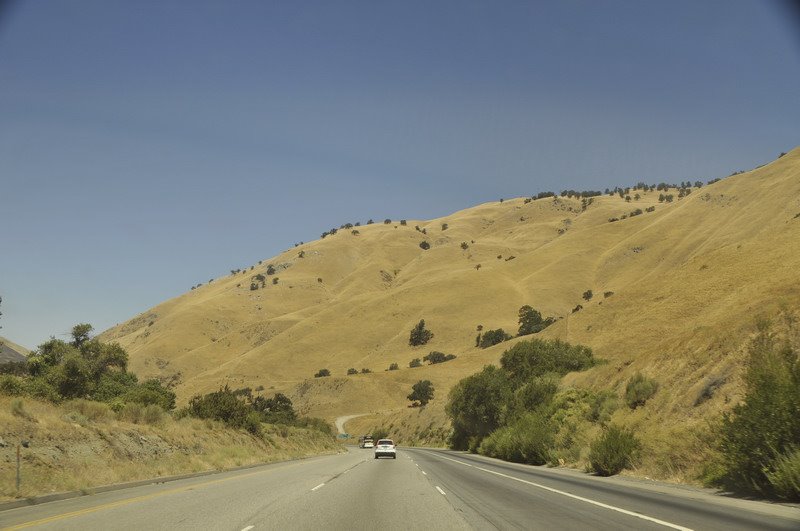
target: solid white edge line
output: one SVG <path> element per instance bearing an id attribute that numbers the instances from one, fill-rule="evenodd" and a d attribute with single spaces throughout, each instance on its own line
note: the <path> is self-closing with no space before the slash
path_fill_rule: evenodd
<path id="1" fill-rule="evenodd" d="M 434 487 L 439 491 L 440 494 L 445 495 L 446 495 L 444 491 L 438 486 Z"/>
<path id="2" fill-rule="evenodd" d="M 462 462 L 458 460 L 435 454 L 438 457 L 467 466 L 473 467 L 479 470 L 510 479 L 562 495 L 600 507 L 632 516 L 664 526 L 682 531 L 693 531 L 692 529 L 634 512 L 566 492 L 505 474 Z"/>
<path id="3" fill-rule="evenodd" d="M 325 483 L 322 483 L 318 485 L 311 489 L 311 491 L 315 491 L 319 489 L 325 485 Z"/>
<path id="4" fill-rule="evenodd" d="M 428 474 L 424 471 L 420 471 L 424 474 L 422 475 L 426 475 Z"/>
<path id="5" fill-rule="evenodd" d="M 248 531 L 252 530 L 255 526 L 253 524 L 242 529 L 241 531 Z"/>

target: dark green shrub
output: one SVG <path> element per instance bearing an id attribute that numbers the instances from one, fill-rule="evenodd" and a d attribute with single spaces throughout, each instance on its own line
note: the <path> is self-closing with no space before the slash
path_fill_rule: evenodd
<path id="1" fill-rule="evenodd" d="M 658 383 L 654 380 L 646 377 L 640 373 L 636 373 L 629 381 L 626 387 L 625 398 L 627 405 L 632 409 L 644 405 L 656 392 L 658 388 Z"/>
<path id="2" fill-rule="evenodd" d="M 557 340 L 549 340 L 533 339 L 528 341 L 521 341 L 503 353 L 501 357 L 501 365 L 508 375 L 511 382 L 518 386 L 534 377 L 542 376 L 548 373 L 563 375 L 569 372 L 588 369 L 596 363 L 591 348 L 581 345 L 575 345 Z"/>
<path id="3" fill-rule="evenodd" d="M 758 334 L 750 344 L 745 376 L 746 394 L 743 402 L 735 406 L 730 413 L 724 416 L 720 432 L 720 444 L 721 456 L 718 477 L 710 478 L 712 483 L 736 491 L 770 495 L 777 494 L 786 495 L 786 481 L 790 481 L 798 459 L 796 455 L 800 432 L 800 363 L 797 352 L 788 345 L 778 346 L 766 323 L 762 323 Z"/>
<path id="4" fill-rule="evenodd" d="M 384 224 L 391 224 L 391 219 L 388 218 L 384 220 Z"/>
<path id="5" fill-rule="evenodd" d="M 462 242 L 461 245 L 460 245 L 463 250 L 467 250 L 469 248 L 469 244 L 468 246 L 467 242 Z"/>
<path id="6" fill-rule="evenodd" d="M 378 427 L 372 429 L 372 435 L 373 439 L 377 442 L 378 440 L 388 438 L 389 434 L 389 430 L 384 427 Z"/>
<path id="7" fill-rule="evenodd" d="M 518 336 L 528 335 L 538 333 L 555 322 L 555 318 L 549 317 L 543 320 L 541 313 L 528 305 L 526 305 L 521 307 L 518 314 L 519 320 L 519 325 Z"/>
<path id="8" fill-rule="evenodd" d="M 430 244 L 426 241 L 422 241 L 418 246 L 424 250 L 429 250 L 430 248 Z"/>
<path id="9" fill-rule="evenodd" d="M 637 456 L 641 446 L 639 442 L 632 431 L 615 425 L 611 425 L 604 429 L 599 438 L 591 443 L 589 454 L 590 469 L 600 476 L 609 476 L 617 474 L 626 468 L 630 467 L 633 461 Z"/>
<path id="10" fill-rule="evenodd" d="M 292 401 L 285 395 L 281 393 L 276 393 L 272 398 L 268 398 L 261 396 L 257 396 L 249 400 L 250 406 L 253 410 L 260 414 L 262 421 L 275 424 L 292 424 L 297 420 L 297 416 L 294 410 Z"/>
<path id="11" fill-rule="evenodd" d="M 509 410 L 512 415 L 517 417 L 527 412 L 543 409 L 551 403 L 558 390 L 559 382 L 559 375 L 551 374 L 540 377 L 534 377 L 530 379 L 515 390 L 513 399 L 510 403 Z"/>
<path id="12" fill-rule="evenodd" d="M 480 342 L 480 348 L 486 348 L 498 344 L 512 338 L 512 336 L 508 334 L 501 328 L 500 329 L 492 330 L 485 331 L 482 336 Z"/>
<path id="13" fill-rule="evenodd" d="M 592 422 L 604 424 L 610 421 L 612 415 L 620 406 L 620 400 L 616 393 L 609 390 L 599 392 L 594 396 L 590 404 L 590 408 L 586 418 Z"/>
<path id="14" fill-rule="evenodd" d="M 328 422 L 323 419 L 315 417 L 301 417 L 295 421 L 295 425 L 302 428 L 314 429 L 323 433 L 324 434 L 332 436 L 334 435 L 332 426 Z"/>
<path id="15" fill-rule="evenodd" d="M 427 355 L 423 357 L 423 361 L 428 361 L 431 365 L 445 362 L 456 358 L 456 356 L 451 354 L 445 354 L 441 352 L 436 351 L 432 351 Z"/>
<path id="16" fill-rule="evenodd" d="M 411 330 L 409 340 L 409 345 L 413 346 L 417 346 L 426 344 L 433 337 L 433 333 L 425 328 L 425 323 L 424 318 Z"/>
<path id="17" fill-rule="evenodd" d="M 449 226 L 447 223 L 442 223 L 441 228 L 442 231 L 448 230 Z"/>
<path id="18" fill-rule="evenodd" d="M 367 368 L 362 368 L 361 370 L 361 374 L 367 374 L 372 372 L 371 369 Z"/>
<path id="19" fill-rule="evenodd" d="M 413 402 L 418 402 L 420 406 L 424 406 L 433 398 L 435 389 L 430 380 L 420 380 L 412 386 L 412 392 L 407 397 L 407 399 Z"/>
<path id="20" fill-rule="evenodd" d="M 452 448 L 460 450 L 469 450 L 471 440 L 475 442 L 473 446 L 477 448 L 481 440 L 502 425 L 505 415 L 506 405 L 512 397 L 512 391 L 504 371 L 489 364 L 482 371 L 461 380 L 450 390 L 446 411 L 451 420 L 453 430 L 449 441 Z"/>
<path id="21" fill-rule="evenodd" d="M 24 380 L 20 377 L 13 375 L 2 375 L 0 378 L 0 393 L 9 396 L 22 396 L 26 394 L 25 389 Z"/>
<path id="22" fill-rule="evenodd" d="M 254 434 L 260 434 L 260 417 L 258 413 L 237 397 L 238 396 L 226 386 L 218 391 L 203 395 L 196 395 L 190 400 L 187 410 L 190 415 L 200 418 L 218 420 L 233 428 L 244 429 Z"/>
<path id="23" fill-rule="evenodd" d="M 7 374 L 12 375 L 23 376 L 29 374 L 27 361 L 20 361 L 18 362 L 9 362 L 0 364 L 0 374 Z"/>
<path id="24" fill-rule="evenodd" d="M 409 368 L 414 368 L 422 366 L 421 360 L 418 358 L 414 358 L 409 364 Z"/>
<path id="25" fill-rule="evenodd" d="M 347 371 L 347 375 L 353 375 L 358 374 L 358 373 L 357 369 L 353 368 L 349 368 Z"/>
<path id="26" fill-rule="evenodd" d="M 538 413 L 527 413 L 511 425 L 499 429 L 495 431 L 482 441 L 478 450 L 481 454 L 510 461 L 535 465 L 542 465 L 546 463 L 553 444 L 553 428 L 549 420 L 545 415 Z"/>
<path id="27" fill-rule="evenodd" d="M 778 456 L 773 462 L 771 470 L 766 473 L 767 478 L 775 493 L 781 498 L 793 501 L 800 501 L 800 449 L 796 448 L 785 455 Z"/>
<path id="28" fill-rule="evenodd" d="M 389 371 L 398 370 L 399 370 L 399 365 L 396 363 L 391 363 L 388 369 Z"/>
<path id="29" fill-rule="evenodd" d="M 326 377 L 330 376 L 331 373 L 330 373 L 329 369 L 325 368 L 323 368 L 318 371 L 314 376 L 315 378 Z"/>
<path id="30" fill-rule="evenodd" d="M 176 397 L 175 393 L 163 386 L 159 380 L 155 379 L 151 379 L 130 389 L 120 397 L 125 402 L 135 402 L 145 406 L 152 405 L 156 405 L 166 411 L 174 409 Z"/>
<path id="31" fill-rule="evenodd" d="M 589 289 L 582 294 L 583 299 L 587 301 L 591 300 L 593 296 L 593 293 L 591 289 Z"/>

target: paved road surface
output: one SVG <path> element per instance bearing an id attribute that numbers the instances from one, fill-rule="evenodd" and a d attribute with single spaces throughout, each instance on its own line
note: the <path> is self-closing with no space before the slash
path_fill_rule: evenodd
<path id="1" fill-rule="evenodd" d="M 348 453 L 264 466 L 258 468 L 129 489 L 0 512 L 0 528 L 21 529 L 207 529 L 236 531 L 266 529 L 363 529 L 376 530 L 441 529 L 726 529 L 800 529 L 800 508 L 712 496 L 697 490 L 614 478 L 596 478 L 572 471 L 528 467 L 456 452 L 399 448 L 397 459 L 373 459 L 372 451 L 349 448 Z"/>
<path id="2" fill-rule="evenodd" d="M 345 423 L 351 419 L 367 415 L 366 413 L 364 414 L 356 414 L 338 417 L 335 422 L 336 427 L 339 434 L 349 433 L 345 431 Z"/>

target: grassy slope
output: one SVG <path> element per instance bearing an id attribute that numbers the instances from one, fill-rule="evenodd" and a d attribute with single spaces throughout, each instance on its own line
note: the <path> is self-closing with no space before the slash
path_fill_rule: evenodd
<path id="1" fill-rule="evenodd" d="M 19 407 L 19 400 L 0 396 L 0 423 L 3 427 L 0 449 L 0 500 L 74 490 L 89 490 L 95 486 L 207 470 L 218 470 L 239 466 L 339 451 L 340 447 L 332 438 L 314 430 L 264 425 L 264 438 L 260 439 L 244 432 L 227 429 L 217 422 L 189 418 L 173 421 L 168 415 L 156 425 L 142 425 L 119 421 L 101 404 L 95 404 L 94 410 L 105 411 L 106 415 L 90 419 L 76 413 L 70 403 L 58 406 L 25 399 Z M 23 459 L 21 488 L 18 497 L 15 488 L 16 444 L 25 438 L 31 442 L 30 447 L 22 450 Z"/>
<path id="2" fill-rule="evenodd" d="M 444 425 L 443 408 L 447 390 L 461 378 L 497 361 L 508 343 L 484 350 L 473 348 L 477 325 L 516 331 L 516 312 L 524 303 L 562 319 L 540 335 L 588 344 L 609 364 L 565 378 L 565 384 L 624 390 L 624 383 L 637 370 L 656 378 L 663 386 L 653 402 L 622 420 L 639 425 L 646 438 L 657 444 L 670 429 L 685 434 L 732 405 L 741 395 L 738 378 L 742 349 L 756 317 L 800 306 L 800 185 L 800 148 L 757 170 L 724 179 L 671 204 L 659 204 L 656 190 L 631 203 L 603 195 L 582 213 L 579 201 L 561 198 L 524 203 L 522 199 L 483 204 L 437 220 L 360 226 L 358 236 L 348 230 L 288 251 L 242 274 L 225 277 L 164 303 L 103 334 L 129 348 L 132 369 L 141 375 L 179 378 L 178 394 L 182 400 L 225 384 L 288 392 L 302 411 L 329 418 L 350 413 L 370 412 L 376 415 L 352 420 L 347 429 L 354 433 L 374 425 L 394 425 L 399 438 L 437 441 L 426 436 Z M 425 411 L 408 412 L 405 397 L 413 383 L 422 378 L 433 380 L 438 396 Z M 439 366 L 407 369 L 408 362 L 434 349 L 458 355 L 458 359 Z M 407 343 L 409 330 L 422 317 L 436 336 L 427 346 L 412 349 Z M 279 284 L 250 292 L 250 275 L 264 271 L 268 262 L 278 266 Z M 695 399 L 709 376 L 721 376 L 727 381 L 712 399 L 694 408 Z M 608 218 L 653 205 L 656 211 L 610 224 Z M 657 456 L 692 451 L 689 437 L 683 449 L 658 447 Z M 345 377 L 348 367 L 373 369 L 374 374 Z M 310 379 L 322 366 L 332 370 L 333 378 Z M 657 462 L 645 466 L 662 475 L 673 474 Z M 398 362 L 404 370 L 383 372 L 391 362 Z M 591 288 L 596 296 L 587 303 L 580 294 Z M 432 243 L 428 252 L 418 248 L 422 239 Z M 427 237 L 414 230 L 415 224 L 427 229 Z M 584 310 L 570 314 L 579 302 Z"/>
<path id="3" fill-rule="evenodd" d="M 26 355 L 30 352 L 28 349 L 17 344 L 1 336 L 0 337 L 0 344 L 4 344 L 21 354 Z"/>

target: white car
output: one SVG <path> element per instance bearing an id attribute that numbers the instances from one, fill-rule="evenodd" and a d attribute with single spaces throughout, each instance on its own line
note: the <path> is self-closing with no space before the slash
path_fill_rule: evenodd
<path id="1" fill-rule="evenodd" d="M 378 459 L 380 457 L 390 457 L 396 460 L 396 447 L 392 439 L 381 439 L 378 440 L 374 451 L 375 459 Z"/>
<path id="2" fill-rule="evenodd" d="M 374 446 L 374 444 L 372 440 L 371 439 L 369 440 L 365 440 L 363 444 L 363 448 L 373 448 Z"/>

